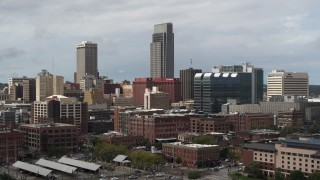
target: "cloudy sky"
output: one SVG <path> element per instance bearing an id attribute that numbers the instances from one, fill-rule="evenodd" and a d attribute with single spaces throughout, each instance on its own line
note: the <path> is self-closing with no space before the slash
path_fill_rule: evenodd
<path id="1" fill-rule="evenodd" d="M 172 0 L 76 0 L 50 0 L 46 1 L 34 0 L 0 0 L 0 7 L 0 68 L 0 82 L 7 82 L 8 77 L 19 76 L 34 77 L 42 69 L 46 69 L 54 74 L 64 76 L 66 80 L 73 81 L 73 73 L 76 69 L 76 44 L 84 40 L 88 40 L 98 43 L 98 68 L 101 75 L 106 75 L 110 78 L 119 81 L 126 79 L 131 81 L 135 77 L 149 77 L 149 47 L 154 24 L 168 22 L 173 22 L 175 37 L 175 76 L 179 77 L 179 70 L 190 67 L 190 59 L 194 60 L 192 66 L 209 72 L 214 65 L 232 65 L 247 61 L 258 67 L 264 68 L 265 75 L 273 69 L 283 69 L 287 71 L 309 72 L 310 84 L 320 84 L 320 0 Z"/>

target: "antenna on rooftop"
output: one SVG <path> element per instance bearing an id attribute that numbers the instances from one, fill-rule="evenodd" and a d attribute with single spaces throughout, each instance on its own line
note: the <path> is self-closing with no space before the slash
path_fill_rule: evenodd
<path id="1" fill-rule="evenodd" d="M 190 68 L 192 68 L 192 59 L 190 59 Z"/>

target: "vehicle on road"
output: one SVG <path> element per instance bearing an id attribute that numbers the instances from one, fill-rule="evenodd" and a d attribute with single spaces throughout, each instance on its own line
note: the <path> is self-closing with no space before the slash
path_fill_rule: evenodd
<path id="1" fill-rule="evenodd" d="M 120 178 L 116 177 L 112 177 L 111 180 L 118 180 Z"/>
<path id="2" fill-rule="evenodd" d="M 137 179 L 138 177 L 139 176 L 132 175 L 127 178 L 129 179 Z"/>
<path id="3" fill-rule="evenodd" d="M 154 176 L 158 177 L 162 177 L 165 176 L 165 173 L 158 173 Z"/>

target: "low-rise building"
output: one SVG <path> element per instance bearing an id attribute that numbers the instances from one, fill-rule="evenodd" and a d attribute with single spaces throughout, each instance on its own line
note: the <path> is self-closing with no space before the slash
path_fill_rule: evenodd
<path id="1" fill-rule="evenodd" d="M 23 157 L 23 151 L 24 133 L 22 132 L 17 130 L 13 130 L 11 127 L 10 131 L 1 131 L 0 134 L 0 161 L 1 163 L 5 162 L 12 163 L 16 162 L 22 155 Z"/>
<path id="2" fill-rule="evenodd" d="M 280 133 L 281 132 L 267 129 L 256 129 L 254 130 L 244 131 L 238 132 L 236 133 L 237 137 L 237 138 L 246 139 L 250 139 L 254 141 L 259 141 L 263 139 L 276 139 L 280 137 Z"/>
<path id="3" fill-rule="evenodd" d="M 25 124 L 20 126 L 20 130 L 24 132 L 24 142 L 26 147 L 28 148 L 29 152 L 35 152 L 44 153 L 51 149 L 60 148 L 66 149 L 70 152 L 76 152 L 78 147 L 79 135 L 79 131 L 76 125 L 57 123 L 50 123 L 48 124 Z"/>
<path id="4" fill-rule="evenodd" d="M 114 129 L 114 121 L 108 120 L 89 120 L 88 123 L 88 133 L 95 134 L 102 134 L 107 132 L 111 130 L 113 131 Z"/>
<path id="5" fill-rule="evenodd" d="M 213 145 L 191 144 L 183 144 L 180 142 L 176 142 L 172 143 L 164 143 L 162 146 L 162 151 L 165 157 L 169 159 L 175 160 L 180 157 L 182 161 L 181 166 L 183 166 L 191 168 L 198 168 L 211 166 L 216 164 L 219 159 L 219 155 L 220 151 L 218 145 Z"/>
<path id="6" fill-rule="evenodd" d="M 110 144 L 114 144 L 126 146 L 134 145 L 138 145 L 142 143 L 144 139 L 143 136 L 132 136 L 124 135 L 120 133 L 110 131 L 112 132 L 105 133 L 102 135 L 98 136 L 99 139 L 105 142 Z"/>

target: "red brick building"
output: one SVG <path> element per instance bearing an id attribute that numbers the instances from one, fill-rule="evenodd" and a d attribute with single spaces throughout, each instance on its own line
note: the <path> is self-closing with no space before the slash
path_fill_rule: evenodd
<path id="1" fill-rule="evenodd" d="M 186 132 L 188 132 L 190 127 L 190 117 L 178 115 L 168 115 L 165 114 L 161 115 L 152 115 L 148 116 L 144 115 L 145 116 L 137 115 L 130 119 L 130 135 L 138 136 L 142 136 L 146 139 L 148 139 L 152 143 L 156 142 L 156 139 L 175 138 L 177 138 L 179 133 Z"/>
<path id="2" fill-rule="evenodd" d="M 171 103 L 173 102 L 177 102 L 181 101 L 181 83 L 179 78 L 135 78 L 135 81 L 133 81 L 133 92 L 134 104 L 137 105 L 143 105 L 144 103 L 144 97 L 145 89 L 147 88 L 152 89 L 153 86 L 159 87 L 159 91 L 161 91 L 169 94 L 169 98 Z"/>
<path id="3" fill-rule="evenodd" d="M 265 139 L 276 139 L 280 137 L 280 133 L 277 131 L 270 130 L 266 129 L 256 129 L 258 130 L 253 130 L 237 132 L 236 134 L 237 138 L 244 139 L 250 139 L 255 141 L 259 141 Z"/>
<path id="4" fill-rule="evenodd" d="M 144 139 L 144 137 L 142 136 L 128 136 L 122 135 L 110 134 L 106 134 L 108 135 L 104 135 L 98 136 L 99 139 L 107 143 L 112 144 L 127 146 L 134 145 L 138 145 L 142 143 Z"/>
<path id="5" fill-rule="evenodd" d="M 67 149 L 70 152 L 76 152 L 78 147 L 79 137 L 79 131 L 76 125 L 56 123 L 52 123 L 48 124 L 26 124 L 19 126 L 20 130 L 24 132 L 24 142 L 26 147 L 28 148 L 29 152 L 37 152 L 41 153 L 46 152 L 50 149 L 59 148 Z"/>
<path id="6" fill-rule="evenodd" d="M 160 109 L 142 110 L 138 110 L 134 107 L 118 107 L 114 108 L 114 130 L 123 134 L 129 134 L 130 127 L 130 123 L 129 123 L 131 118 L 136 115 L 151 115 L 156 113 L 157 114 L 163 114 L 164 112 L 164 110 Z"/>
<path id="7" fill-rule="evenodd" d="M 162 146 L 162 151 L 164 155 L 166 158 L 174 160 L 180 157 L 182 161 L 181 166 L 192 168 L 199 168 L 211 166 L 216 164 L 216 163 L 219 159 L 220 150 L 218 145 L 211 145 L 189 144 L 183 144 L 180 142 L 177 142 L 173 143 L 164 143 Z"/>
<path id="8" fill-rule="evenodd" d="M 208 133 L 213 132 L 228 133 L 229 129 L 229 124 L 226 117 L 222 116 L 218 117 L 218 116 L 216 117 L 198 118 L 193 118 L 195 117 L 190 118 L 190 131 L 194 133 Z"/>
<path id="9" fill-rule="evenodd" d="M 20 131 L 12 130 L 12 129 L 9 131 L 1 131 L 0 134 L 0 162 L 6 162 L 13 163 L 17 161 L 23 154 L 22 148 L 23 150 L 24 137 L 24 133 Z"/>
<path id="10" fill-rule="evenodd" d="M 256 128 L 266 128 L 271 127 L 275 125 L 274 115 L 270 113 L 271 114 L 259 113 L 239 113 L 237 114 L 228 115 L 227 117 L 227 120 L 230 124 L 230 130 L 233 131 L 237 132 L 240 131 L 245 131 L 250 130 Z"/>
<path id="11" fill-rule="evenodd" d="M 278 125 L 281 126 L 292 126 L 297 127 L 302 126 L 305 120 L 305 115 L 304 111 L 300 111 L 293 109 L 289 111 L 282 111 L 278 112 Z"/>

